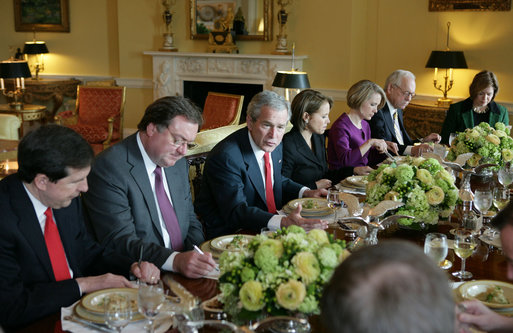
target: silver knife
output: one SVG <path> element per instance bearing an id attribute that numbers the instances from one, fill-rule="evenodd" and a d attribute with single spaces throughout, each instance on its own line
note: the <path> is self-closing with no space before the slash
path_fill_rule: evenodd
<path id="1" fill-rule="evenodd" d="M 80 318 L 76 316 L 65 316 L 64 319 L 78 323 L 90 328 L 91 328 L 104 332 L 111 333 L 115 333 L 118 332 L 114 330 L 106 327 L 100 324 L 94 323 Z"/>

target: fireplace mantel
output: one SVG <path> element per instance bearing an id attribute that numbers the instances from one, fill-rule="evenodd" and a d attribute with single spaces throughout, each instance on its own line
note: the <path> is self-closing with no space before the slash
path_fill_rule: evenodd
<path id="1" fill-rule="evenodd" d="M 155 99 L 165 96 L 174 95 L 183 95 L 183 81 L 194 81 L 217 82 L 249 84 L 261 84 L 267 90 L 272 90 L 271 85 L 276 72 L 280 70 L 290 70 L 292 66 L 292 55 L 242 54 L 200 53 L 169 52 L 147 51 L 143 54 L 153 56 L 153 94 Z M 297 70 L 302 70 L 303 62 L 308 56 L 294 56 L 294 65 Z M 277 89 L 277 93 L 282 93 Z"/>

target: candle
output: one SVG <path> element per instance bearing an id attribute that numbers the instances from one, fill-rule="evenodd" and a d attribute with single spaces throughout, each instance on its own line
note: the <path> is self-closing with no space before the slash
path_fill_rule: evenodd
<path id="1" fill-rule="evenodd" d="M 21 88 L 24 89 L 25 89 L 25 85 L 24 78 L 23 76 L 21 79 Z"/>
<path id="2" fill-rule="evenodd" d="M 434 81 L 436 81 L 437 80 L 438 68 L 435 68 L 434 77 Z"/>
<path id="3" fill-rule="evenodd" d="M 4 83 L 4 79 L 2 78 L 0 78 L 0 89 L 3 90 L 5 89 Z"/>
<path id="4" fill-rule="evenodd" d="M 450 79 L 451 82 L 453 79 L 453 70 L 451 67 L 449 71 L 450 75 L 449 73 Z"/>
<path id="5" fill-rule="evenodd" d="M 16 78 L 16 88 L 19 88 L 20 86 L 20 79 L 18 78 Z"/>

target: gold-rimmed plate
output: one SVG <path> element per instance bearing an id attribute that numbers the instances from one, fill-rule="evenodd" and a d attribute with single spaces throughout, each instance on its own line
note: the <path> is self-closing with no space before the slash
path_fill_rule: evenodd
<path id="1" fill-rule="evenodd" d="M 130 303 L 133 314 L 138 311 L 137 300 L 137 295 L 138 289 L 130 288 L 112 288 L 110 289 L 105 289 L 96 291 L 86 295 L 83 297 L 80 303 L 83 308 L 91 313 L 100 314 L 103 316 L 104 310 L 104 299 L 108 297 L 122 296 L 126 296 Z"/>
<path id="2" fill-rule="evenodd" d="M 210 247 L 215 250 L 220 252 L 229 251 L 239 251 L 243 249 L 247 246 L 254 236 L 250 235 L 236 234 L 231 235 L 221 236 L 210 241 Z"/>
<path id="3" fill-rule="evenodd" d="M 283 207 L 285 212 L 289 213 L 297 208 L 300 203 L 302 207 L 301 214 L 314 215 L 328 215 L 332 213 L 332 209 L 328 207 L 327 199 L 323 198 L 302 198 L 293 200 L 288 203 Z"/>
<path id="4" fill-rule="evenodd" d="M 513 286 L 512 284 L 500 281 L 488 280 L 476 280 L 463 283 L 458 289 L 458 291 L 462 299 L 467 300 L 478 300 L 488 307 L 494 309 L 504 309 L 513 308 Z M 508 303 L 497 302 L 497 297 L 492 297 L 490 296 L 496 287 L 500 288 L 504 296 Z"/>
<path id="5" fill-rule="evenodd" d="M 347 182 L 348 183 L 354 186 L 359 187 L 365 188 L 368 182 L 367 180 L 367 176 L 350 176 L 345 179 Z"/>
<path id="6" fill-rule="evenodd" d="M 105 322 L 104 314 L 102 313 L 97 313 L 91 312 L 86 309 L 82 306 L 80 302 L 75 305 L 74 309 L 74 313 L 81 318 L 95 323 L 104 324 Z M 139 321 L 144 319 L 144 316 L 141 314 L 136 310 L 136 311 L 132 313 L 132 317 L 131 322 L 134 322 Z"/>

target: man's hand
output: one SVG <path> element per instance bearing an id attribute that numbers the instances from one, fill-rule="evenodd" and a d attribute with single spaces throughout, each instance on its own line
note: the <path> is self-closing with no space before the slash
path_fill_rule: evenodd
<path id="1" fill-rule="evenodd" d="M 315 182 L 317 189 L 325 189 L 330 188 L 332 184 L 331 180 L 327 179 L 321 179 Z"/>
<path id="2" fill-rule="evenodd" d="M 194 251 L 189 251 L 185 252 L 182 252 L 176 255 L 174 259 L 173 266 L 174 270 L 189 278 L 198 278 L 202 277 L 206 275 L 216 267 L 216 264 L 212 257 L 211 253 L 200 254 Z"/>
<path id="3" fill-rule="evenodd" d="M 457 317 L 459 324 L 474 325 L 479 329 L 488 332 L 511 332 L 513 329 L 513 319 L 499 314 L 493 311 L 477 300 L 465 301 L 459 304 L 457 310 Z"/>
<path id="4" fill-rule="evenodd" d="M 154 264 L 147 262 L 142 262 L 140 266 L 135 261 L 131 266 L 131 270 L 132 274 L 140 280 L 147 283 L 153 283 L 160 279 L 160 271 Z"/>
<path id="5" fill-rule="evenodd" d="M 320 188 L 322 189 L 310 190 L 305 190 L 303 193 L 303 197 L 311 197 L 322 198 L 326 198 L 328 193 L 328 191 L 324 188 Z"/>
<path id="6" fill-rule="evenodd" d="M 398 147 L 396 143 L 394 142 L 389 141 L 385 141 L 387 146 L 387 149 L 392 152 L 395 156 L 399 155 L 398 151 Z"/>
<path id="7" fill-rule="evenodd" d="M 432 147 L 430 145 L 426 144 L 420 144 L 422 145 L 413 146 L 411 150 L 411 155 L 415 157 L 421 156 L 423 152 L 428 152 L 432 151 Z"/>
<path id="8" fill-rule="evenodd" d="M 441 140 L 441 136 L 439 134 L 435 133 L 432 133 L 430 134 L 424 138 L 423 138 L 422 142 L 430 142 L 439 143 Z"/>
<path id="9" fill-rule="evenodd" d="M 327 229 L 328 225 L 328 221 L 317 219 L 306 219 L 301 216 L 300 213 L 303 207 L 299 204 L 297 208 L 286 217 L 282 218 L 280 227 L 287 227 L 291 225 L 295 225 L 299 226 L 303 228 L 307 231 L 314 229 Z"/>
<path id="10" fill-rule="evenodd" d="M 133 286 L 129 280 L 122 276 L 109 273 L 98 276 L 87 277 L 75 278 L 83 294 L 93 292 L 101 289 L 112 288 L 120 288 L 125 287 L 132 288 Z"/>
<path id="11" fill-rule="evenodd" d="M 375 170 L 374 169 L 368 166 L 360 166 L 358 167 L 354 167 L 353 172 L 356 175 L 367 175 L 371 172 Z"/>

